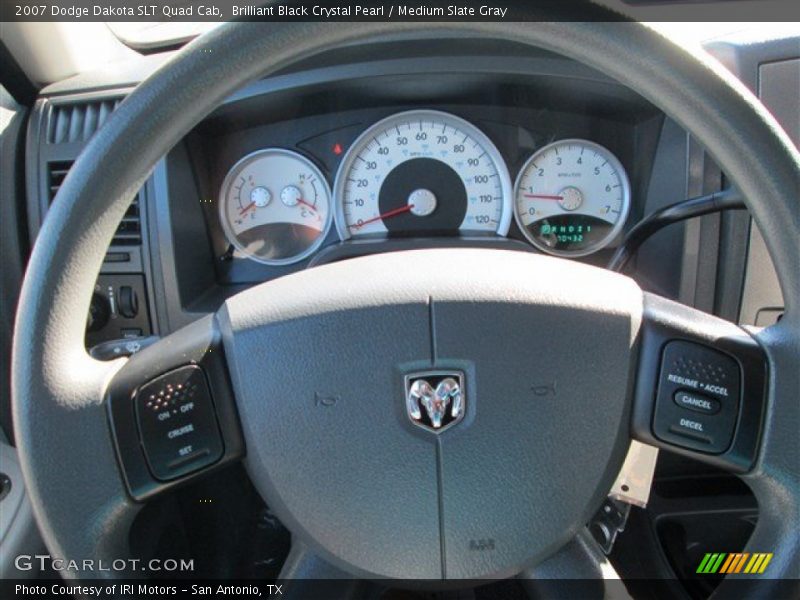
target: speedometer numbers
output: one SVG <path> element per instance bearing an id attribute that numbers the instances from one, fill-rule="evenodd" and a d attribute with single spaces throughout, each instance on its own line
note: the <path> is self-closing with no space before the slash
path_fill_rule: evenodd
<path id="1" fill-rule="evenodd" d="M 337 202 L 336 225 L 341 239 L 364 236 L 476 234 L 484 233 L 506 235 L 511 219 L 511 186 L 508 172 L 498 150 L 486 136 L 471 124 L 450 114 L 427 110 L 416 110 L 393 115 L 371 126 L 351 146 L 338 171 L 334 192 Z"/>
<path id="2" fill-rule="evenodd" d="M 273 148 L 259 151 L 245 157 L 234 166 L 225 178 L 220 195 L 220 214 L 222 226 L 229 241 L 244 255 L 259 262 L 275 265 L 289 264 L 302 260 L 316 250 L 322 242 L 331 224 L 330 193 L 326 180 L 317 167 L 302 155 L 285 149 Z"/>
<path id="3" fill-rule="evenodd" d="M 514 189 L 514 213 L 518 226 L 529 241 L 543 251 L 560 256 L 583 256 L 599 250 L 611 242 L 624 226 L 630 207 L 630 185 L 624 169 L 618 159 L 602 146 L 585 140 L 569 139 L 555 142 L 540 149 L 525 163 L 517 179 Z"/>

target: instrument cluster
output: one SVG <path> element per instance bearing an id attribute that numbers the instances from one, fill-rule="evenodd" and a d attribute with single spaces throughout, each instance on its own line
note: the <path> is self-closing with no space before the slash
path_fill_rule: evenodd
<path id="1" fill-rule="evenodd" d="M 294 148 L 264 148 L 244 156 L 229 169 L 219 192 L 218 212 L 223 232 L 235 252 L 254 261 L 270 265 L 286 265 L 300 262 L 318 252 L 334 227 L 339 241 L 446 236 L 505 238 L 514 222 L 522 238 L 540 251 L 563 257 L 587 256 L 607 246 L 617 238 L 625 224 L 631 207 L 631 186 L 625 169 L 615 154 L 592 140 L 573 138 L 555 139 L 534 149 L 512 176 L 502 155 L 489 136 L 473 123 L 448 112 L 423 109 L 395 113 L 365 128 L 343 153 L 334 178 L 329 182 L 313 155 Z"/>

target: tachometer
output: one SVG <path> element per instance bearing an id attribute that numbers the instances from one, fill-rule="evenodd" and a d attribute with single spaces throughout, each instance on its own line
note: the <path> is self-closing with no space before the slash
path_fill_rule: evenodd
<path id="1" fill-rule="evenodd" d="M 278 148 L 271 148 L 252 153 L 236 163 L 225 178 L 220 194 L 220 215 L 222 226 L 230 243 L 249 258 L 263 263 L 277 265 L 294 263 L 310 255 L 322 242 L 331 224 L 330 191 L 322 172 L 309 160 L 296 152 Z"/>
<path id="2" fill-rule="evenodd" d="M 617 158 L 602 146 L 585 140 L 567 139 L 552 143 L 538 150 L 523 166 L 514 188 L 515 199 L 514 214 L 519 227 L 530 242 L 545 252 L 562 256 L 584 256 L 605 247 L 622 230 L 630 208 L 630 186 L 625 170 Z"/>
<path id="3" fill-rule="evenodd" d="M 336 219 L 337 229 L 342 239 L 360 236 L 478 234 L 507 235 L 511 217 L 511 186 L 508 171 L 497 149 L 487 136 L 467 121 L 446 113 L 429 110 L 414 110 L 393 115 L 371 126 L 352 144 L 341 164 L 335 181 Z"/>

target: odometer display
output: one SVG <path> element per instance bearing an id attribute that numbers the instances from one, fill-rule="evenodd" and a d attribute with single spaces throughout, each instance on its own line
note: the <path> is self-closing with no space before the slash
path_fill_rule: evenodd
<path id="1" fill-rule="evenodd" d="M 585 140 L 569 139 L 555 142 L 540 149 L 523 166 L 514 187 L 514 213 L 518 226 L 531 243 L 550 254 L 565 256 L 584 256 L 607 246 L 621 230 L 628 215 L 630 203 L 630 187 L 626 173 L 618 159 L 602 146 Z"/>
<path id="2" fill-rule="evenodd" d="M 363 236 L 444 235 L 455 234 L 507 234 L 511 217 L 511 184 L 507 169 L 497 149 L 481 131 L 462 119 L 439 111 L 417 110 L 393 115 L 371 126 L 352 144 L 340 166 L 335 183 L 336 219 L 337 229 L 342 239 Z"/>

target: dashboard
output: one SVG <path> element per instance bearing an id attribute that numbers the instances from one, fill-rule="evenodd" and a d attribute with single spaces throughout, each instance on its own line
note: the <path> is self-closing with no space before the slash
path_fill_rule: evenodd
<path id="1" fill-rule="evenodd" d="M 451 58 L 452 69 L 442 63 L 429 72 L 416 61 L 417 71 L 352 77 L 287 89 L 264 85 L 232 99 L 199 125 L 167 159 L 165 169 L 172 214 L 173 241 L 181 247 L 207 245 L 216 285 L 239 288 L 327 262 L 370 253 L 424 247 L 471 245 L 539 252 L 604 265 L 626 231 L 642 216 L 662 116 L 654 107 L 625 88 L 589 73 L 573 73 L 568 77 L 538 71 L 510 73 L 493 63 L 486 73 L 457 58 Z M 188 213 L 196 213 L 199 205 L 203 223 L 185 224 Z M 197 263 L 175 273 L 199 268 Z"/>
<path id="2" fill-rule="evenodd" d="M 681 127 L 632 90 L 567 58 L 501 41 L 420 39 L 412 41 L 390 40 L 332 51 L 255 82 L 225 100 L 164 156 L 137 195 L 110 248 L 97 283 L 86 344 L 167 333 L 219 308 L 225 299 L 248 287 L 323 264 L 368 254 L 434 247 L 479 247 L 543 253 L 604 267 L 628 230 L 650 213 L 690 196 L 718 191 L 725 177 Z M 642 288 L 713 311 L 715 282 L 740 290 L 746 256 L 736 245 L 749 225 L 748 215 L 712 215 L 659 233 L 640 249 L 630 272 Z M 155 55 L 116 70 L 112 81 L 95 74 L 51 86 L 34 111 L 28 138 L 31 230 L 34 234 L 72 160 L 88 139 L 73 139 L 74 124 L 109 115 L 130 90 L 123 82 L 140 80 L 168 57 Z M 722 246 L 733 260 L 719 260 Z M 703 254 L 692 253 L 703 238 Z"/>
<path id="3" fill-rule="evenodd" d="M 282 148 L 263 148 L 244 157 L 227 172 L 219 196 L 220 221 L 228 242 L 244 257 L 271 265 L 291 264 L 312 255 L 326 238 L 333 223 L 340 241 L 353 239 L 427 235 L 507 237 L 512 217 L 525 239 L 544 252 L 565 256 L 588 255 L 607 246 L 623 226 L 630 208 L 630 184 L 624 167 L 610 151 L 593 141 L 577 139 L 557 140 L 535 150 L 520 168 L 513 187 L 507 166 L 498 148 L 477 126 L 450 113 L 420 109 L 395 113 L 369 126 L 354 140 L 342 158 L 332 186 L 313 159 L 302 153 Z M 343 154 L 342 144 L 334 143 L 333 154 Z"/>

